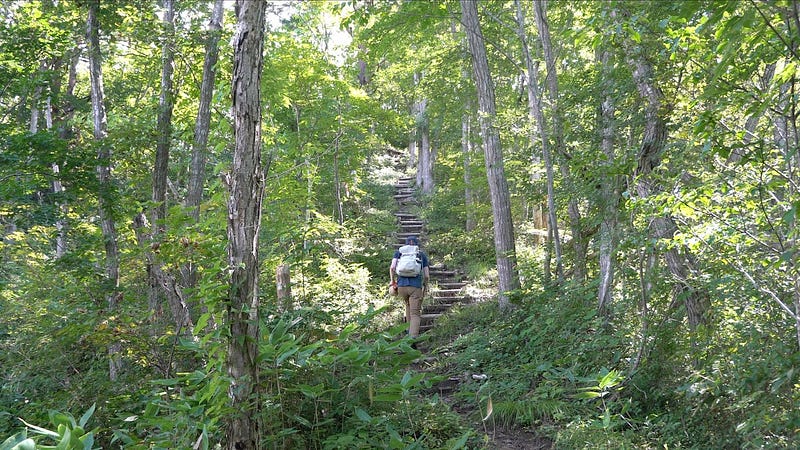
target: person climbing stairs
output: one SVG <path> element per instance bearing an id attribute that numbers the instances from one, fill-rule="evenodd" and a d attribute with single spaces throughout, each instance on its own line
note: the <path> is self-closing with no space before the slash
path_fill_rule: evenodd
<path id="1" fill-rule="evenodd" d="M 456 305 L 469 303 L 470 299 L 465 293 L 467 282 L 459 271 L 449 269 L 440 263 L 429 266 L 430 282 L 423 303 L 421 312 L 420 335 L 434 328 L 436 321 Z M 409 177 L 401 177 L 394 186 L 395 190 L 394 198 L 399 208 L 394 212 L 398 222 L 399 228 L 395 234 L 396 240 L 394 245 L 395 251 L 405 244 L 407 239 L 412 236 L 416 237 L 422 242 L 426 242 L 428 237 L 425 230 L 425 223 L 413 211 L 419 204 L 414 195 L 413 178 Z"/>

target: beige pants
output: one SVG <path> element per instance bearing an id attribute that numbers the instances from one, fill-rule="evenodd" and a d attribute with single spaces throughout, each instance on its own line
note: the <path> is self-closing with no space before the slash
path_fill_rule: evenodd
<path id="1" fill-rule="evenodd" d="M 398 297 L 404 301 L 405 307 L 405 319 L 408 324 L 409 322 L 409 330 L 408 332 L 411 337 L 416 337 L 419 335 L 419 331 L 421 319 L 421 306 L 423 295 L 423 289 L 411 286 L 398 287 Z"/>

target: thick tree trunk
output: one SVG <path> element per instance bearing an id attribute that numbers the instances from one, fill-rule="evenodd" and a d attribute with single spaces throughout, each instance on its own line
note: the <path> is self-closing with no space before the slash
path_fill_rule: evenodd
<path id="1" fill-rule="evenodd" d="M 541 97 L 538 90 L 538 82 L 537 69 L 530 54 L 527 35 L 525 28 L 525 16 L 520 0 L 515 0 L 517 19 L 517 33 L 520 40 L 528 77 L 527 92 L 529 115 L 535 122 L 539 131 L 541 142 L 542 152 L 546 173 L 547 203 L 548 230 L 552 230 L 552 240 L 556 263 L 556 274 L 558 280 L 563 280 L 564 275 L 563 270 L 562 253 L 556 212 L 554 188 L 554 168 L 549 146 L 545 120 L 543 112 Z M 533 132 L 530 141 L 534 141 Z"/>
<path id="2" fill-rule="evenodd" d="M 98 148 L 97 158 L 98 162 L 97 171 L 99 186 L 99 194 L 98 198 L 100 222 L 104 242 L 106 257 L 105 266 L 106 298 L 110 315 L 113 315 L 121 299 L 121 294 L 119 290 L 119 253 L 116 228 L 112 210 L 112 202 L 110 198 L 113 187 L 111 175 L 111 152 L 110 147 L 105 141 L 107 134 L 107 119 L 105 110 L 100 47 L 99 46 L 99 0 L 89 0 L 88 8 L 87 33 L 91 96 L 93 119 L 93 132 Z M 120 356 L 121 348 L 120 343 L 111 343 L 109 347 L 109 374 L 111 381 L 116 380 L 121 370 L 122 365 Z"/>
<path id="3" fill-rule="evenodd" d="M 228 204 L 228 253 L 231 272 L 228 318 L 230 325 L 227 367 L 231 382 L 229 392 L 233 413 L 227 418 L 226 447 L 230 450 L 248 450 L 259 448 L 258 401 L 253 398 L 257 391 L 258 379 L 259 298 L 258 293 L 258 244 L 264 183 L 264 176 L 261 165 L 261 118 L 260 89 L 262 69 L 266 2 L 243 0 L 236 0 L 237 30 L 233 41 L 234 57 L 232 92 L 235 140 L 235 148 L 231 170 L 226 179 L 230 192 Z"/>
<path id="4" fill-rule="evenodd" d="M 417 103 L 416 110 L 416 130 L 418 152 L 416 183 L 418 188 L 425 194 L 429 194 L 433 192 L 433 159 L 430 141 L 430 133 L 427 109 L 427 99 L 422 99 Z M 417 79 L 417 74 L 414 78 Z"/>
<path id="5" fill-rule="evenodd" d="M 223 0 L 216 0 L 213 9 L 207 33 L 205 54 L 202 79 L 200 90 L 199 104 L 195 127 L 190 170 L 190 177 L 187 190 L 186 205 L 195 221 L 199 221 L 199 207 L 202 200 L 203 189 L 205 182 L 205 169 L 207 158 L 207 148 L 211 117 L 211 107 L 216 75 L 216 68 L 219 52 L 219 43 L 223 18 Z"/>
<path id="6" fill-rule="evenodd" d="M 479 118 L 483 142 L 485 162 L 492 206 L 494 223 L 494 235 L 499 285 L 499 302 L 501 309 L 510 306 L 509 293 L 519 288 L 519 279 L 516 262 L 516 253 L 513 220 L 511 215 L 510 194 L 504 171 L 503 156 L 499 133 L 493 122 L 496 115 L 494 88 L 490 74 L 484 39 L 479 22 L 476 3 L 472 0 L 461 0 L 462 17 L 469 44 L 479 104 Z"/>
<path id="7" fill-rule="evenodd" d="M 555 55 L 552 46 L 546 12 L 546 0 L 534 0 L 534 6 L 535 18 L 544 54 L 547 71 L 546 81 L 549 97 L 549 105 L 552 112 L 553 130 L 553 136 L 556 152 L 560 157 L 559 167 L 565 183 L 570 184 L 571 178 L 569 166 L 567 162 L 566 147 L 564 140 L 563 121 L 560 105 Z M 578 282 L 583 282 L 586 277 L 586 253 L 587 244 L 582 232 L 582 222 L 578 202 L 573 196 L 568 199 L 568 213 L 570 220 L 570 230 L 572 234 L 572 244 L 575 257 L 573 279 Z M 554 237 L 557 232 L 554 228 Z"/>

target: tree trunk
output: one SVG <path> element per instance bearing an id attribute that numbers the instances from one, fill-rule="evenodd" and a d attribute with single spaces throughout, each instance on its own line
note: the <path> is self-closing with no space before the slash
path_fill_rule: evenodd
<path id="1" fill-rule="evenodd" d="M 471 116 L 466 112 L 462 118 L 462 144 L 463 166 L 464 173 L 463 178 L 465 186 L 464 191 L 466 216 L 465 229 L 468 232 L 474 231 L 476 225 L 475 210 L 472 186 L 471 167 L 471 156 L 473 152 L 472 145 Z M 468 112 L 472 107 L 468 102 L 467 108 Z"/>
<path id="2" fill-rule="evenodd" d="M 433 190 L 433 160 L 430 142 L 430 133 L 427 106 L 427 99 L 422 99 L 416 105 L 416 115 L 415 119 L 416 125 L 416 132 L 418 152 L 416 182 L 417 187 L 425 194 L 430 194 Z M 418 83 L 420 75 L 415 74 L 415 79 Z"/>
<path id="3" fill-rule="evenodd" d="M 627 37 L 623 41 L 623 49 L 627 63 L 631 68 L 634 82 L 641 97 L 645 104 L 644 111 L 644 128 L 639 151 L 637 168 L 634 174 L 636 194 L 641 198 L 648 198 L 662 191 L 652 179 L 652 172 L 660 163 L 666 144 L 667 136 L 666 107 L 663 101 L 663 93 L 654 83 L 652 66 L 644 57 L 642 48 Z M 709 298 L 707 293 L 692 286 L 689 277 L 697 272 L 696 261 L 689 249 L 670 248 L 664 256 L 675 283 L 674 288 L 674 299 L 683 299 L 687 314 L 688 323 L 691 330 L 706 322 L 706 316 L 709 305 Z M 652 218 L 649 222 L 649 234 L 656 239 L 671 239 L 678 229 L 671 215 Z M 612 11 L 611 16 L 616 20 L 617 13 L 629 17 L 626 11 Z"/>
<path id="4" fill-rule="evenodd" d="M 513 220 L 511 215 L 510 194 L 504 171 L 503 156 L 499 133 L 493 122 L 496 115 L 494 88 L 490 74 L 484 39 L 479 22 L 476 3 L 471 0 L 461 0 L 462 17 L 469 44 L 479 104 L 479 119 L 483 141 L 485 162 L 492 206 L 494 223 L 494 235 L 499 285 L 499 304 L 502 309 L 510 306 L 509 293 L 519 288 L 519 278 L 517 270 Z"/>
<path id="5" fill-rule="evenodd" d="M 153 209 L 151 218 L 153 229 L 153 239 L 157 241 L 164 225 L 163 221 L 166 216 L 166 197 L 168 170 L 172 128 L 172 116 L 174 104 L 174 97 L 172 76 L 174 71 L 174 0 L 164 0 L 164 16 L 162 20 L 163 36 L 161 81 L 157 123 L 157 140 L 156 155 L 152 180 L 152 193 Z"/>
<path id="6" fill-rule="evenodd" d="M 620 184 L 616 176 L 609 173 L 600 178 L 601 190 L 601 217 L 599 241 L 599 269 L 600 283 L 598 289 L 598 310 L 601 315 L 608 317 L 609 307 L 613 299 L 614 265 L 617 242 L 618 210 L 620 199 Z M 599 119 L 601 134 L 601 149 L 607 159 L 601 163 L 610 168 L 615 163 L 616 157 L 614 143 L 614 122 L 615 106 L 612 86 L 610 53 L 604 49 L 599 51 L 599 57 L 601 68 L 601 78 L 600 82 L 603 89 L 600 107 Z"/>
<path id="7" fill-rule="evenodd" d="M 546 80 L 548 88 L 549 100 L 553 123 L 553 136 L 555 144 L 555 150 L 561 160 L 559 165 L 565 184 L 571 183 L 571 177 L 567 159 L 563 128 L 563 120 L 560 108 L 556 62 L 552 46 L 546 13 L 545 0 L 534 0 L 534 6 L 535 18 L 545 58 L 547 73 Z M 573 279 L 579 283 L 584 281 L 586 277 L 586 242 L 583 236 L 581 218 L 578 202 L 572 195 L 568 201 L 568 214 L 570 218 L 570 230 L 572 234 L 572 244 L 575 256 Z M 554 238 L 557 233 L 554 229 Z"/>
<path id="8" fill-rule="evenodd" d="M 106 299 L 110 315 L 114 315 L 121 298 L 119 290 L 119 253 L 116 228 L 112 210 L 111 193 L 113 189 L 111 174 L 111 153 L 110 146 L 105 140 L 107 133 L 107 119 L 105 110 L 100 47 L 99 46 L 99 0 L 89 0 L 88 5 L 87 34 L 93 120 L 93 130 L 94 138 L 97 142 L 97 173 L 99 185 L 98 203 L 99 207 L 99 215 L 106 256 L 105 267 Z M 121 370 L 121 344 L 117 342 L 109 344 L 109 376 L 112 381 L 116 380 Z"/>
<path id="9" fill-rule="evenodd" d="M 290 267 L 289 264 L 280 264 L 276 269 L 276 286 L 278 306 L 284 311 L 290 311 L 293 309 L 291 289 Z"/>
<path id="10" fill-rule="evenodd" d="M 200 92 L 198 112 L 195 125 L 194 140 L 191 159 L 190 176 L 187 192 L 186 205 L 195 221 L 199 221 L 199 207 L 202 200 L 203 189 L 205 182 L 205 169 L 207 157 L 207 148 L 211 117 L 211 107 L 216 75 L 216 68 L 219 52 L 219 43 L 223 18 L 223 0 L 216 0 L 214 5 L 207 35 L 203 72 Z M 189 285 L 194 285 L 193 279 Z"/>
<path id="11" fill-rule="evenodd" d="M 205 173 L 206 169 L 208 141 L 211 121 L 211 108 L 217 71 L 216 67 L 219 57 L 219 43 L 224 16 L 224 0 L 215 0 L 207 32 L 203 72 L 200 90 L 198 110 L 195 125 L 190 167 L 190 173 L 185 204 L 196 224 L 200 219 L 200 207 L 203 197 L 203 192 L 206 178 Z M 191 288 L 197 285 L 197 271 L 191 259 L 182 269 L 183 286 Z M 200 305 L 193 302 L 192 306 L 206 313 L 206 307 L 201 300 Z M 208 320 L 208 329 L 217 328 L 213 317 Z"/>
<path id="12" fill-rule="evenodd" d="M 542 153 L 546 171 L 547 205 L 548 229 L 552 230 L 552 240 L 556 263 L 556 276 L 559 281 L 564 279 L 561 244 L 556 213 L 554 186 L 554 168 L 549 146 L 545 120 L 543 112 L 541 97 L 538 90 L 538 74 L 529 50 L 527 34 L 525 28 L 525 16 L 520 0 L 515 0 L 518 27 L 517 31 L 520 41 L 528 75 L 527 92 L 529 115 L 535 122 L 539 131 L 541 141 Z M 534 141 L 533 132 L 530 141 Z"/>
<path id="13" fill-rule="evenodd" d="M 420 180 L 420 187 L 423 194 L 431 194 L 433 191 L 433 175 L 432 170 L 433 160 L 430 139 L 430 133 L 427 115 L 427 99 L 421 102 L 422 106 L 421 117 L 422 121 L 418 130 L 421 140 L 419 143 L 419 161 L 418 172 Z"/>
<path id="14" fill-rule="evenodd" d="M 264 176 L 261 165 L 261 106 L 260 102 L 266 3 L 246 0 L 236 0 L 237 30 L 233 41 L 234 55 L 232 94 L 235 140 L 235 147 L 231 170 L 226 179 L 230 194 L 228 205 L 228 254 L 231 273 L 228 315 L 230 326 L 227 367 L 231 382 L 229 392 L 232 414 L 227 418 L 226 437 L 228 450 L 248 450 L 259 448 L 258 400 L 253 398 L 258 385 L 259 300 L 258 295 L 258 244 L 264 183 Z"/>

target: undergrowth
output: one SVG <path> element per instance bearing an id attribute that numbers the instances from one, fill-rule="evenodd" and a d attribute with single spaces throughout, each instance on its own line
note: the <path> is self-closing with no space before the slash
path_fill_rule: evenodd
<path id="1" fill-rule="evenodd" d="M 703 349 L 690 342 L 680 321 L 667 321 L 651 334 L 648 355 L 660 355 L 644 359 L 634 368 L 634 360 L 638 347 L 620 323 L 603 323 L 581 289 L 570 292 L 547 292 L 518 296 L 516 308 L 501 313 L 496 303 L 488 302 L 459 309 L 441 319 L 432 333 L 431 344 L 448 355 L 440 361 L 441 372 L 463 380 L 453 396 L 457 410 L 471 411 L 471 419 L 481 427 L 527 428 L 552 439 L 556 448 L 755 448 L 790 448 L 797 444 L 798 416 L 795 406 L 798 398 L 795 370 L 798 357 L 780 358 L 766 354 L 746 364 L 742 355 L 734 353 L 730 361 L 721 360 L 722 349 L 716 347 L 728 337 L 709 340 Z M 754 392 L 752 383 L 763 380 Z M 742 367 L 731 370 L 733 363 Z"/>

